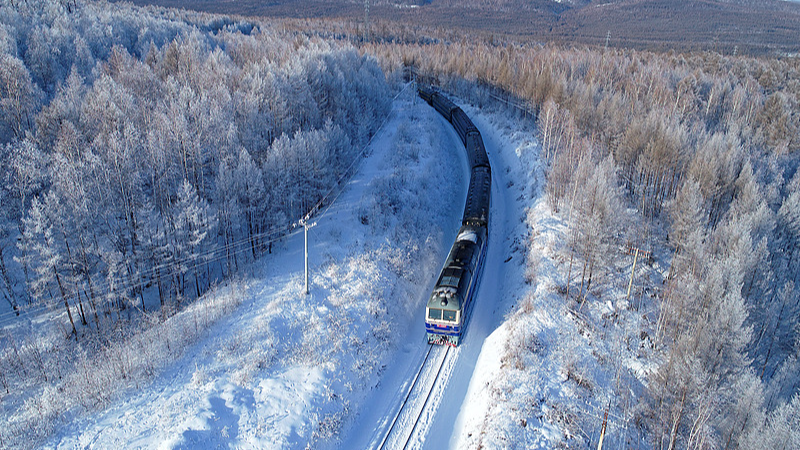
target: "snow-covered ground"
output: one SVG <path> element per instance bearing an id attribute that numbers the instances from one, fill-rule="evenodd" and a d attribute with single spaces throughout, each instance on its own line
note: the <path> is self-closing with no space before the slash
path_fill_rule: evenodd
<path id="1" fill-rule="evenodd" d="M 502 183 L 492 194 L 506 201 L 504 221 L 493 220 L 493 227 L 505 227 L 507 263 L 486 266 L 505 271 L 503 276 L 497 275 L 497 291 L 482 291 L 477 304 L 486 307 L 487 295 L 501 295 L 497 302 L 504 316 L 491 320 L 491 332 L 479 343 L 482 347 L 476 361 L 469 360 L 475 368 L 465 396 L 455 395 L 456 404 L 442 409 L 459 413 L 448 448 L 468 449 L 517 448 L 597 448 L 602 438 L 604 447 L 648 448 L 644 432 L 635 422 L 644 387 L 657 362 L 650 339 L 644 331 L 653 316 L 653 301 L 641 288 L 643 279 L 650 278 L 645 284 L 658 284 L 664 277 L 666 268 L 660 263 L 661 257 L 646 261 L 640 258 L 630 299 L 625 296 L 634 256 L 624 256 L 622 249 L 602 278 L 581 303 L 576 300 L 576 285 L 569 300 L 564 295 L 569 262 L 566 244 L 569 228 L 566 218 L 553 213 L 544 196 L 544 168 L 538 158 L 540 148 L 530 121 L 522 121 L 490 108 L 480 109 L 462 106 L 481 130 L 492 160 L 493 172 Z M 440 448 L 445 441 L 430 437 L 425 448 Z M 604 420 L 607 424 L 605 436 L 601 437 Z M 444 430 L 452 422 L 446 421 L 441 425 Z M 573 282 L 581 277 L 573 271 Z"/>

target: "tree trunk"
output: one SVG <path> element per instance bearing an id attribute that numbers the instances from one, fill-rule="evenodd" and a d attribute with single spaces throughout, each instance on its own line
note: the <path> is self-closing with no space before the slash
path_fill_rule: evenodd
<path id="1" fill-rule="evenodd" d="M 4 259 L 3 251 L 3 247 L 0 245 L 0 276 L 3 282 L 3 292 L 10 306 L 17 316 L 19 315 L 19 312 L 12 285 L 10 278 L 8 274 Z"/>
<path id="2" fill-rule="evenodd" d="M 197 268 L 197 264 L 195 262 L 194 269 L 194 273 L 196 292 L 196 298 L 200 298 L 201 294 L 199 282 L 199 277 Z"/>
<path id="3" fill-rule="evenodd" d="M 78 340 L 78 335 L 73 318 L 66 294 L 59 275 L 57 271 L 55 265 L 52 268 L 55 274 L 56 278 L 61 294 L 68 316 L 72 329 L 72 333 L 75 337 L 76 343 Z"/>
<path id="4" fill-rule="evenodd" d="M 160 305 L 163 309 L 164 303 L 164 296 L 162 282 L 160 272 L 159 264 L 155 264 L 156 268 L 156 272 L 155 274 L 157 282 L 158 289 L 159 295 Z"/>
<path id="5" fill-rule="evenodd" d="M 686 395 L 686 390 L 684 389 L 682 394 L 680 407 L 678 413 L 673 422 L 670 434 L 670 442 L 668 450 L 674 450 L 676 445 L 677 437 L 677 431 L 683 415 Z"/>
<path id="6" fill-rule="evenodd" d="M 75 285 L 76 292 L 76 296 L 78 303 L 78 310 L 80 319 L 83 326 L 87 326 L 88 324 L 87 320 L 86 320 L 84 308 L 82 302 L 80 295 L 80 291 L 77 289 L 77 285 Z"/>
<path id="7" fill-rule="evenodd" d="M 566 290 L 566 299 L 569 299 L 570 284 L 571 278 L 571 272 L 573 264 L 574 254 L 574 250 L 572 250 L 570 255 L 570 259 L 568 272 Z"/>
<path id="8" fill-rule="evenodd" d="M 95 295 L 92 282 L 91 275 L 91 271 L 89 268 L 89 266 L 86 248 L 83 236 L 80 237 L 81 250 L 81 254 L 83 261 L 84 266 L 86 273 L 87 282 L 89 287 L 89 294 L 87 298 L 93 311 L 97 329 L 100 330 L 100 323 L 95 300 Z"/>
<path id="9" fill-rule="evenodd" d="M 582 270 L 582 274 L 581 283 L 578 296 L 579 300 L 583 295 L 583 290 L 585 281 L 585 277 L 587 269 L 588 263 L 588 258 L 584 263 Z"/>

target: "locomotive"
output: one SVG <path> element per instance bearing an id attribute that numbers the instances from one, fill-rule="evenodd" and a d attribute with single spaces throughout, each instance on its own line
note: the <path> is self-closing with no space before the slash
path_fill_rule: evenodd
<path id="1" fill-rule="evenodd" d="M 419 96 L 428 103 L 452 125 L 465 147 L 470 168 L 470 182 L 462 222 L 455 241 L 442 268 L 425 310 L 425 324 L 428 343 L 457 346 L 463 336 L 478 286 L 486 253 L 491 195 L 491 169 L 482 138 L 478 130 L 463 110 L 439 92 L 430 87 L 418 86 Z"/>

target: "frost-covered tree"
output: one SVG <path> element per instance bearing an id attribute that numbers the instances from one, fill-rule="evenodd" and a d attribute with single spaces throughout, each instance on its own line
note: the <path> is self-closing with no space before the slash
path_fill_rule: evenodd
<path id="1" fill-rule="evenodd" d="M 623 214 L 623 209 L 613 156 L 609 155 L 590 171 L 591 174 L 584 184 L 577 178 L 575 182 L 577 185 L 573 202 L 573 210 L 570 214 L 573 218 L 572 243 L 583 261 L 579 293 L 580 297 L 591 288 L 592 278 L 596 271 L 595 265 L 600 265 L 601 273 L 612 266 L 617 254 L 615 245 L 620 218 Z"/>
<path id="2" fill-rule="evenodd" d="M 238 210 L 243 213 L 251 251 L 254 259 L 257 255 L 257 249 L 260 233 L 265 227 L 263 213 L 269 202 L 266 195 L 262 172 L 244 148 L 238 153 L 237 165 L 232 174 L 235 181 L 234 189 L 238 194 Z"/>
<path id="3" fill-rule="evenodd" d="M 784 198 L 777 215 L 780 234 L 782 244 L 781 249 L 786 252 L 784 269 L 789 276 L 795 275 L 793 281 L 798 282 L 798 277 L 797 267 L 800 260 L 800 190 L 793 190 Z"/>
<path id="4" fill-rule="evenodd" d="M 238 268 L 238 258 L 239 248 L 236 237 L 240 235 L 242 224 L 240 219 L 241 211 L 236 190 L 237 180 L 235 176 L 236 160 L 231 157 L 226 157 L 219 162 L 218 174 L 215 186 L 214 201 L 216 206 L 219 231 L 222 236 L 222 245 L 225 250 L 226 269 L 229 273 Z"/>
<path id="5" fill-rule="evenodd" d="M 63 302 L 71 327 L 71 334 L 78 340 L 78 334 L 70 305 L 70 297 L 65 278 L 64 256 L 65 252 L 60 246 L 64 244 L 59 239 L 56 221 L 60 213 L 58 199 L 52 194 L 47 194 L 41 202 L 38 197 L 33 200 L 30 210 L 23 220 L 24 226 L 20 246 L 26 256 L 26 263 L 33 269 L 29 288 L 33 297 L 44 303 Z"/>
<path id="6" fill-rule="evenodd" d="M 676 251 L 672 260 L 671 269 L 672 274 L 686 270 L 691 270 L 692 266 L 702 257 L 706 232 L 706 226 L 704 200 L 701 193 L 699 184 L 690 178 L 678 192 L 676 198 L 669 206 L 671 223 L 670 242 Z"/>
<path id="7" fill-rule="evenodd" d="M 794 448 L 800 448 L 800 395 L 795 395 L 791 401 L 782 405 L 768 415 L 766 422 L 757 424 L 757 429 L 749 429 L 742 440 L 740 447 L 755 450 L 762 450 L 773 449 L 786 450 Z"/>
<path id="8" fill-rule="evenodd" d="M 212 230 L 212 224 L 215 218 L 211 215 L 207 202 L 199 197 L 195 188 L 187 179 L 180 186 L 174 208 L 172 227 L 172 252 L 170 256 L 176 281 L 175 286 L 180 297 L 185 295 L 185 277 L 188 272 L 193 272 L 195 283 L 195 292 L 196 296 L 201 296 L 200 277 L 200 269 L 202 249 L 201 245 Z"/>
<path id="9" fill-rule="evenodd" d="M 6 54 L 0 54 L 0 113 L 0 143 L 8 143 L 12 138 L 23 139 L 26 130 L 32 129 L 35 120 L 35 115 L 43 95 L 39 87 L 34 83 L 26 66 L 19 58 Z"/>
<path id="10" fill-rule="evenodd" d="M 13 242 L 9 239 L 13 231 L 13 225 L 4 207 L 0 211 L 0 293 L 15 313 L 19 314 L 19 307 L 18 294 L 15 292 L 14 285 L 9 272 L 9 262 L 11 262 L 14 254 L 13 247 Z M 11 201 L 10 196 L 7 190 L 0 188 L 0 204 L 4 204 Z"/>

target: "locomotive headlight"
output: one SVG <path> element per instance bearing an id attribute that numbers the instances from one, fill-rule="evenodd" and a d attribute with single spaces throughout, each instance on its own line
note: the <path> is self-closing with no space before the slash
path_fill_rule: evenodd
<path id="1" fill-rule="evenodd" d="M 444 306 L 446 306 L 448 303 L 447 299 L 445 298 L 444 297 L 441 301 L 441 305 Z"/>

